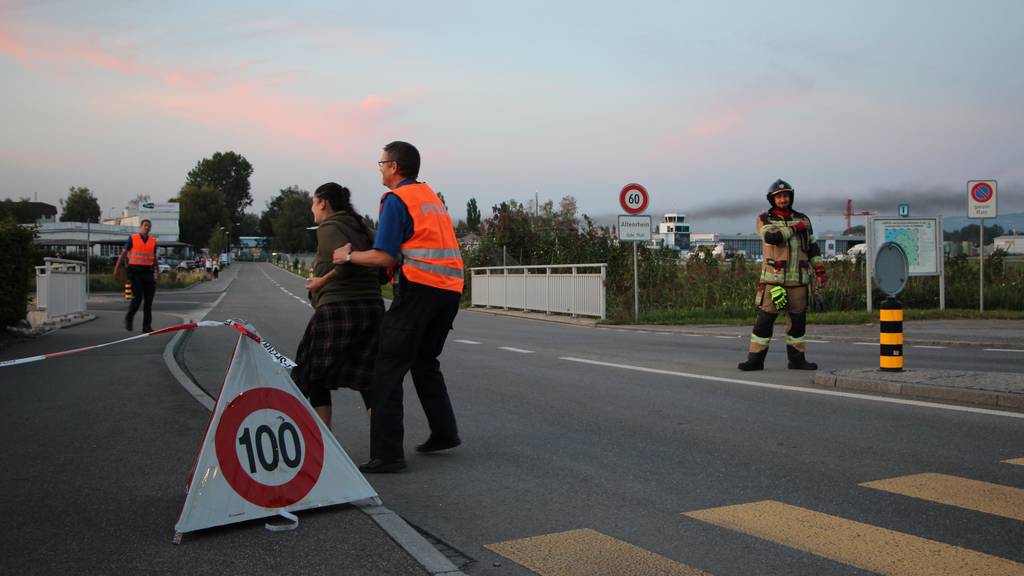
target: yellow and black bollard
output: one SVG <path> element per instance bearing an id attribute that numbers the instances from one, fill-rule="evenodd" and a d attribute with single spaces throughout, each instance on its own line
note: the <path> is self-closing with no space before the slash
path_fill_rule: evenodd
<path id="1" fill-rule="evenodd" d="M 125 300 L 131 300 L 133 297 L 132 284 L 129 280 L 124 283 L 124 296 Z"/>
<path id="2" fill-rule="evenodd" d="M 902 371 L 904 363 L 903 348 L 903 308 L 901 303 L 893 297 L 889 297 L 880 304 L 880 371 Z"/>

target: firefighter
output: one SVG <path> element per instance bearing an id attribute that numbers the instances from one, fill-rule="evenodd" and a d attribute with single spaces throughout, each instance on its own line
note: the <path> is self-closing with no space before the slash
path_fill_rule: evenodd
<path id="1" fill-rule="evenodd" d="M 779 313 L 787 313 L 786 345 L 789 369 L 816 370 L 817 364 L 806 361 L 804 336 L 810 284 L 814 281 L 819 288 L 824 285 L 827 279 L 819 248 L 815 240 L 810 220 L 805 214 L 793 210 L 794 190 L 786 181 L 779 179 L 772 184 L 767 193 L 770 209 L 758 216 L 757 225 L 762 241 L 763 262 L 756 294 L 757 317 L 751 335 L 748 359 L 737 366 L 742 371 L 762 370 L 773 333 L 774 323 Z"/>

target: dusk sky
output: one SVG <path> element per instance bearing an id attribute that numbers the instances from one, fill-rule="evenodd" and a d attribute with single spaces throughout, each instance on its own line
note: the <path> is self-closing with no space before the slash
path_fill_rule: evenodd
<path id="1" fill-rule="evenodd" d="M 89 186 L 109 216 L 140 192 L 162 202 L 176 195 L 195 162 L 222 150 L 241 153 L 253 164 L 251 212 L 258 213 L 280 189 L 293 184 L 310 191 L 330 180 L 352 188 L 357 209 L 374 214 L 382 188 L 376 164 L 382 146 L 393 139 L 415 143 L 424 158 L 420 177 L 444 194 L 455 218 L 464 217 L 466 201 L 475 196 L 485 218 L 499 201 L 576 197 L 581 212 L 599 216 L 619 213 L 618 191 L 630 181 L 647 187 L 655 222 L 669 209 L 689 214 L 694 231 L 751 232 L 769 183 L 782 176 L 797 188 L 796 208 L 811 212 L 841 212 L 846 201 L 894 215 L 898 202 L 909 201 L 913 215 L 964 216 L 967 179 L 998 179 L 1000 213 L 1024 210 L 1024 36 L 1024 1 L 740 2 L 261 2 L 0 1 L 0 101 L 4 119 L 0 139 L 0 197 L 27 197 L 58 205 L 70 186 Z M 841 221 L 823 216 L 819 228 Z"/>

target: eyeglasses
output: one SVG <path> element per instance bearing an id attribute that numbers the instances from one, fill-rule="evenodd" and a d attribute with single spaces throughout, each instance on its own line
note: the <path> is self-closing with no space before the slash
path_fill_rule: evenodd
<path id="1" fill-rule="evenodd" d="M 396 162 L 395 160 L 389 160 L 385 161 L 378 161 L 377 163 L 379 167 L 382 167 L 384 164 Z"/>

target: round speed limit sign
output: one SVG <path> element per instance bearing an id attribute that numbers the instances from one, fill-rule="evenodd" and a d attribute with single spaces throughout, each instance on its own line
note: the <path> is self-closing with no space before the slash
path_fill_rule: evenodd
<path id="1" fill-rule="evenodd" d="M 648 203 L 648 194 L 645 188 L 639 184 L 631 183 L 625 186 L 620 193 L 620 204 L 625 212 L 632 214 L 638 214 L 646 210 Z"/>
<path id="2" fill-rule="evenodd" d="M 293 396 L 279 389 L 263 387 L 246 391 L 234 399 L 224 410 L 215 434 L 216 455 L 224 478 L 235 492 L 249 502 L 267 508 L 282 508 L 299 501 L 308 494 L 316 484 L 323 470 L 324 456 L 324 443 L 319 427 L 308 410 Z"/>

